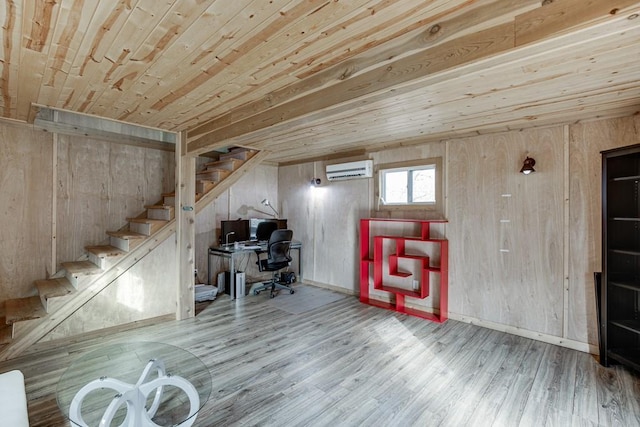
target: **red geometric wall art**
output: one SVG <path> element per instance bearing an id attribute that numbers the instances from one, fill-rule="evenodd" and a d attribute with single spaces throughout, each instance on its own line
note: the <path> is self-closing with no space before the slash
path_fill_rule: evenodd
<path id="1" fill-rule="evenodd" d="M 444 239 L 434 239 L 430 237 L 430 224 L 448 222 L 444 220 L 377 219 L 373 218 L 360 219 L 361 240 L 360 245 L 361 264 L 360 269 L 360 302 L 367 304 L 395 311 L 440 323 L 446 321 L 448 314 L 448 241 Z M 429 295 L 429 273 L 440 274 L 439 304 L 439 313 L 433 313 L 406 307 L 405 298 L 426 299 Z M 420 236 L 371 235 L 371 222 L 403 222 L 420 223 Z M 439 246 L 440 252 L 440 266 L 431 266 L 429 256 L 409 254 L 406 251 L 406 243 L 411 241 L 427 243 Z M 405 278 L 413 277 L 420 280 L 417 289 L 407 289 L 384 283 L 384 267 L 386 263 L 388 269 L 387 274 L 392 277 Z M 370 268 L 373 264 L 373 285 L 374 289 L 394 294 L 394 301 L 388 302 L 370 298 Z M 402 260 L 409 260 L 420 265 L 419 271 L 409 271 L 399 266 Z M 395 253 L 388 254 L 385 264 L 383 247 L 386 240 L 392 240 L 395 244 Z M 373 254 L 370 254 L 371 239 L 373 239 Z"/>

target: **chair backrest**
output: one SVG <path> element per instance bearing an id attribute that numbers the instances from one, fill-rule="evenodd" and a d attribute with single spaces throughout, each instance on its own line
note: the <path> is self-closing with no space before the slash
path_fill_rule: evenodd
<path id="1" fill-rule="evenodd" d="M 264 221 L 259 223 L 256 229 L 256 239 L 260 241 L 265 241 L 269 240 L 271 235 L 278 227 L 277 222 L 273 221 Z"/>
<path id="2" fill-rule="evenodd" d="M 289 254 L 292 237 L 293 233 L 292 230 L 277 229 L 271 233 L 268 243 L 267 253 L 268 251 L 268 264 L 274 264 L 287 263 L 291 261 L 292 259 Z"/>

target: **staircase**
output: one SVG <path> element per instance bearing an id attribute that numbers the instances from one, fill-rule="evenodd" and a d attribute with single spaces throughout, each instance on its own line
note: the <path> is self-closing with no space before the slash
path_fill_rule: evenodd
<path id="1" fill-rule="evenodd" d="M 116 231 L 107 231 L 108 243 L 85 247 L 86 252 L 79 260 L 60 264 L 62 269 L 48 279 L 34 281 L 34 288 L 38 295 L 0 302 L 0 361 L 14 358 L 41 339 L 149 253 L 175 232 L 175 193 L 162 194 L 162 200 L 153 205 L 145 206 L 145 211 L 134 218 L 127 218 L 128 224 Z M 268 153 L 234 147 L 227 153 L 217 155 L 215 161 L 207 163 L 196 174 L 196 213 L 225 191 L 251 168 L 263 161 Z"/>

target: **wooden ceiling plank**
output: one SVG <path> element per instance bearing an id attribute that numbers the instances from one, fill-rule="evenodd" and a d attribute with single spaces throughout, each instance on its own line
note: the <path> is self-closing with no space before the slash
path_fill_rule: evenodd
<path id="1" fill-rule="evenodd" d="M 86 62 L 91 61 L 92 51 L 103 41 L 102 34 L 106 31 L 110 31 L 111 27 L 105 28 L 105 23 L 108 24 L 113 20 L 114 8 L 123 9 L 123 1 L 113 2 L 107 2 L 99 0 L 73 0 L 74 4 L 70 12 L 69 19 L 66 23 L 66 27 L 61 36 L 59 44 L 60 48 L 55 54 L 65 55 L 62 62 L 56 57 L 56 65 L 62 65 L 61 73 L 57 73 L 55 80 L 60 88 L 55 99 L 55 104 L 41 102 L 42 105 L 52 106 L 61 109 L 71 109 L 70 107 L 79 96 L 84 87 L 83 82 Z M 70 32 L 75 29 L 79 37 L 72 36 Z M 69 48 L 64 48 L 66 41 L 69 41 Z M 90 7 L 84 4 L 89 1 Z M 75 8 L 80 6 L 80 10 Z"/>
<path id="2" fill-rule="evenodd" d="M 206 102 L 210 105 L 212 101 L 200 98 L 191 97 L 191 93 L 183 97 L 173 105 L 194 105 L 199 106 L 200 103 L 204 104 Z M 240 83 L 235 83 L 235 81 L 244 77 L 251 80 L 255 80 L 254 76 L 255 72 L 255 68 L 254 64 L 249 64 L 242 62 L 243 68 L 247 70 L 244 74 L 232 81 L 229 85 L 233 84 L 240 87 Z M 252 98 L 255 98 L 257 94 L 264 92 L 266 86 L 265 83 L 269 84 L 269 80 L 257 79 L 261 82 L 259 86 L 255 88 L 249 87 L 250 91 L 245 91 L 237 98 L 250 94 Z M 260 50 L 261 56 L 264 52 L 268 53 L 271 45 L 281 43 L 276 34 L 271 40 L 267 40 L 261 45 Z M 305 26 L 309 28 L 317 28 L 312 34 L 323 34 L 328 31 L 321 27 L 323 21 L 317 21 L 317 20 Z M 340 13 L 334 13 L 327 7 L 322 9 L 322 12 L 326 12 L 330 14 L 331 21 L 331 25 L 343 26 L 342 21 L 335 21 L 334 15 L 340 15 Z M 306 21 L 297 23 L 293 28 L 286 27 L 287 34 L 296 33 L 296 28 L 304 28 Z M 407 10 L 414 12 L 416 8 L 415 3 L 411 4 L 406 4 Z M 225 100 L 224 105 L 225 109 L 233 108 L 235 104 L 227 102 L 230 100 Z M 360 27 L 367 27 L 371 25 L 371 19 L 375 19 L 371 16 L 369 20 L 361 24 Z M 393 2 L 394 8 L 394 13 L 400 13 L 403 11 L 396 11 L 395 9 L 398 8 L 398 2 Z M 217 75 L 214 83 L 219 86 L 221 75 Z M 207 93 L 206 89 L 198 92 L 191 92 L 196 96 L 200 93 Z M 277 52 L 282 50 L 284 45 L 282 46 L 276 46 L 275 51 Z M 305 41 L 302 45 L 306 48 L 310 45 L 310 42 Z M 161 111 L 159 114 L 155 114 L 154 117 L 163 117 L 163 113 Z M 373 6 L 366 5 L 368 9 L 373 9 Z M 355 38 L 360 38 L 360 34 L 355 34 Z M 367 12 L 367 17 L 374 12 Z M 202 87 L 204 89 L 207 83 L 204 83 Z M 353 38 L 346 36 L 342 36 L 351 39 Z M 224 69 L 226 70 L 232 67 L 231 66 Z M 379 10 L 376 14 L 381 14 Z M 360 39 L 358 43 L 363 43 Z M 222 94 L 224 94 L 224 90 L 221 90 Z M 447 5 L 452 2 L 446 2 Z M 314 14 L 315 18 L 318 14 Z M 238 92 L 237 88 L 234 92 Z M 281 85 L 283 83 L 276 83 Z M 424 8 L 426 6 L 420 6 Z M 221 102 L 219 99 L 217 102 Z M 392 29 L 391 31 L 396 31 Z M 387 2 L 379 2 L 383 3 Z"/>
<path id="3" fill-rule="evenodd" d="M 282 27 L 288 25 L 323 4 L 326 0 L 310 0 L 305 2 L 291 1 L 280 9 L 272 9 L 278 2 L 261 3 L 257 11 L 251 12 L 251 20 L 264 19 L 260 22 L 253 22 L 253 27 L 244 26 L 237 29 L 237 34 L 223 43 L 227 48 L 223 50 L 221 45 L 218 54 L 207 56 L 208 62 L 200 64 L 202 68 L 188 67 L 177 70 L 168 78 L 179 83 L 171 86 L 170 92 L 163 86 L 156 86 L 143 97 L 148 101 L 141 103 L 141 110 L 151 110 L 155 116 L 169 105 L 172 105 L 193 91 L 200 88 L 203 83 L 213 78 L 217 78 L 229 65 L 239 61 L 264 43 L 268 39 L 278 32 Z M 264 8 L 264 13 L 258 13 Z"/>
<path id="4" fill-rule="evenodd" d="M 223 34 L 233 34 L 233 37 L 225 37 L 216 41 L 217 45 L 211 46 L 188 64 L 200 64 L 181 69 L 166 78 L 162 82 L 174 82 L 178 89 L 168 92 L 164 86 L 155 86 L 144 95 L 149 101 L 141 106 L 141 110 L 152 116 L 159 126 L 171 128 L 175 127 L 175 122 L 185 120 L 171 112 L 177 108 L 190 115 L 199 115 L 203 109 L 198 107 L 194 110 L 186 105 L 197 106 L 202 103 L 216 103 L 224 92 L 221 88 L 225 81 L 236 78 L 240 71 L 250 67 L 247 62 L 258 60 L 269 60 L 261 55 L 268 41 L 284 22 L 292 21 L 308 13 L 317 4 L 304 2 L 290 2 L 282 5 L 283 9 L 277 10 L 273 9 L 276 3 L 267 4 L 262 2 L 253 10 L 243 10 L 241 14 L 253 16 L 250 20 L 256 27 L 252 28 L 244 26 L 225 29 Z M 251 80 L 235 87 L 235 90 L 249 91 L 256 88 L 258 82 Z M 207 85 L 208 82 L 216 82 L 216 85 Z M 199 100 L 192 100 L 195 95 Z M 261 22 L 256 21 L 260 16 Z"/>
<path id="5" fill-rule="evenodd" d="M 55 27 L 43 78 L 41 82 L 40 92 L 37 99 L 30 100 L 43 105 L 53 106 L 57 104 L 65 82 L 91 20 L 95 13 L 99 0 L 62 0 L 60 4 L 60 9 Z"/>
<path id="6" fill-rule="evenodd" d="M 16 119 L 17 113 L 20 54 L 22 27 L 23 2 L 5 2 L 4 7 L 0 7 L 0 21 L 2 25 L 0 29 L 0 34 L 2 34 L 2 49 L 0 52 L 0 65 L 1 69 L 0 80 L 1 103 L 2 107 L 2 116 L 6 118 Z"/>
<path id="7" fill-rule="evenodd" d="M 593 106 L 577 111 L 571 111 L 559 116 L 552 114 L 542 116 L 535 120 L 521 120 L 517 122 L 509 121 L 498 124 L 490 123 L 484 126 L 477 125 L 471 128 L 458 129 L 439 132 L 435 131 L 416 136 L 412 133 L 402 134 L 394 134 L 392 138 L 386 138 L 382 137 L 367 144 L 360 140 L 356 142 L 333 147 L 332 152 L 338 155 L 342 152 L 348 152 L 358 148 L 366 153 L 448 139 L 464 137 L 537 127 L 555 126 L 570 122 L 578 122 L 628 116 L 639 113 L 638 105 L 630 98 L 626 106 L 617 102 L 611 106 L 605 105 L 603 109 Z M 327 151 L 322 149 L 320 144 L 308 143 L 302 148 L 291 147 L 286 151 L 274 152 L 268 159 L 278 164 L 307 162 L 310 157 L 327 156 Z M 575 119 L 578 114 L 582 119 Z"/>
<path id="8" fill-rule="evenodd" d="M 409 2 L 401 9 L 396 2 L 389 2 L 383 10 L 377 9 L 375 13 L 384 15 L 385 19 L 372 22 L 368 19 L 361 19 L 356 25 L 350 26 L 350 33 L 344 33 L 343 24 L 337 21 L 333 27 L 326 30 L 332 40 L 331 45 L 317 44 L 318 49 L 296 49 L 294 59 L 284 73 L 294 75 L 300 79 L 304 79 L 353 58 L 357 58 L 366 51 L 382 57 L 372 60 L 369 65 L 377 65 L 381 59 L 388 59 L 411 53 L 413 49 L 422 49 L 427 44 L 434 44 L 444 33 L 439 31 L 441 27 L 450 24 L 443 21 L 436 32 L 433 26 L 443 20 L 448 21 L 464 10 L 470 10 L 476 7 L 473 1 L 460 0 L 440 2 Z M 507 13 L 513 0 L 506 0 L 503 10 L 493 12 L 500 15 Z M 346 48 L 339 49 L 343 39 L 353 39 L 357 42 Z M 351 74 L 367 67 L 362 58 L 358 58 L 358 67 L 347 74 Z M 424 33 L 429 32 L 428 36 L 419 36 L 424 39 L 416 43 L 411 33 Z M 399 48 L 386 53 L 389 48 L 380 49 L 380 45 L 391 46 L 395 45 Z M 469 27 L 475 27 L 473 20 L 469 20 Z M 361 18 L 368 18 L 363 11 Z M 344 75 L 346 71 L 342 72 L 335 77 Z M 301 64 L 310 66 L 301 68 Z M 382 51 L 377 55 L 376 51 Z"/>
<path id="9" fill-rule="evenodd" d="M 186 81 L 189 77 L 184 74 L 189 71 L 197 75 L 210 66 L 204 61 L 208 58 L 215 61 L 220 61 L 214 57 L 223 54 L 223 49 L 233 45 L 243 32 L 249 31 L 251 27 L 242 24 L 242 22 L 265 19 L 267 14 L 264 10 L 272 8 L 276 11 L 279 4 L 284 5 L 291 0 L 280 0 L 268 3 L 258 0 L 254 0 L 248 4 L 241 2 L 228 2 L 220 0 L 212 5 L 202 17 L 198 19 L 195 25 L 191 26 L 181 35 L 180 39 L 142 73 L 131 87 L 141 101 L 134 108 L 125 100 L 116 100 L 114 112 L 123 120 L 143 120 L 149 117 L 157 118 L 157 111 L 152 111 L 151 106 L 172 86 Z M 175 62 L 185 65 L 176 68 Z M 211 38 L 212 33 L 217 36 Z"/>
<path id="10" fill-rule="evenodd" d="M 541 8 L 524 13 L 516 18 L 516 44 L 520 46 L 569 31 L 590 26 L 604 21 L 611 16 L 620 15 L 625 15 L 637 12 L 640 7 L 640 3 L 636 0 L 593 0 L 586 2 L 582 0 L 562 0 L 548 4 Z"/>
<path id="11" fill-rule="evenodd" d="M 100 2 L 94 15 L 86 36 L 83 41 L 73 64 L 74 78 L 72 82 L 73 92 L 65 99 L 62 108 L 86 113 L 88 105 L 95 99 L 98 89 L 94 81 L 101 68 L 107 66 L 108 60 L 105 58 L 105 54 L 122 29 L 140 0 L 119 0 L 115 2 Z"/>
<path id="12" fill-rule="evenodd" d="M 231 7 L 225 2 L 216 2 L 212 6 L 216 8 L 207 10 L 205 18 L 196 20 L 194 25 L 188 28 L 166 54 L 161 56 L 145 70 L 131 88 L 139 98 L 134 112 L 126 99 L 115 102 L 115 113 L 123 120 L 136 120 L 155 116 L 157 112 L 151 108 L 164 96 L 171 96 L 179 87 L 211 70 L 210 62 L 219 64 L 223 55 L 227 52 L 234 52 L 233 47 L 244 34 L 252 31 L 253 27 L 280 10 L 277 6 L 283 6 L 292 0 L 278 0 L 271 2 L 253 0 L 248 4 L 241 2 L 235 2 L 235 7 Z M 185 65 L 177 67 L 175 57 L 172 53 L 178 55 L 178 63 Z M 186 52 L 184 46 L 191 46 Z M 250 21 L 252 25 L 245 24 Z M 236 49 L 235 55 L 239 54 Z"/>
<path id="13" fill-rule="evenodd" d="M 33 2 L 24 2 L 23 19 L 23 36 L 21 44 L 20 65 L 18 91 L 18 99 L 16 115 L 17 119 L 26 121 L 29 115 L 32 100 L 38 98 L 47 61 L 53 35 L 52 29 L 57 19 L 59 8 L 54 0 L 48 0 L 41 4 Z"/>
<path id="14" fill-rule="evenodd" d="M 607 82 L 606 89 L 615 92 L 617 85 L 637 85 L 640 75 L 634 69 L 635 59 L 640 52 L 640 28 L 635 28 L 635 37 L 628 40 L 628 45 L 624 45 L 615 50 L 602 47 L 600 52 L 593 44 L 586 52 L 581 52 L 577 58 L 574 50 L 546 60 L 528 64 L 529 71 L 524 71 L 517 75 L 512 68 L 497 67 L 481 74 L 470 75 L 464 79 L 458 78 L 427 87 L 423 90 L 417 90 L 403 96 L 389 97 L 387 101 L 383 101 L 354 109 L 352 114 L 365 115 L 372 114 L 379 104 L 387 104 L 384 109 L 386 115 L 398 116 L 409 115 L 414 118 L 419 110 L 425 107 L 425 97 L 429 104 L 439 109 L 446 108 L 448 104 L 473 103 L 476 98 L 482 98 L 484 104 L 505 106 L 534 102 L 539 99 L 564 97 L 585 94 L 594 89 L 602 89 L 602 80 Z M 564 67 L 574 71 L 560 74 L 550 64 L 564 59 Z M 597 62 L 604 64 L 595 72 L 589 69 Z M 511 76 L 508 82 L 503 82 L 505 73 Z M 636 46 L 636 50 L 629 50 L 629 45 Z"/>
<path id="15" fill-rule="evenodd" d="M 93 107 L 105 91 L 118 91 L 114 86 L 115 79 L 114 74 L 136 59 L 133 54 L 140 44 L 144 42 L 152 31 L 157 28 L 162 19 L 166 16 L 172 4 L 166 1 L 148 0 L 139 0 L 124 20 L 121 27 L 108 45 L 104 43 L 105 47 L 100 61 L 91 63 L 92 70 L 87 67 L 86 85 L 95 92 L 91 102 L 86 105 L 85 110 L 97 113 Z M 172 29 L 168 38 L 175 37 L 176 30 Z M 120 90 L 119 96 L 123 95 Z M 154 56 L 159 53 L 154 52 Z"/>
<path id="16" fill-rule="evenodd" d="M 559 49 L 566 47 L 565 40 L 575 43 L 586 43 L 591 38 L 596 39 L 612 33 L 616 31 L 622 31 L 626 27 L 630 27 L 638 24 L 631 22 L 623 17 L 615 18 L 611 18 L 607 17 L 608 25 L 591 28 L 566 35 L 554 45 Z M 270 111 L 275 112 L 280 116 L 275 116 L 276 120 L 274 120 L 274 116 L 270 116 L 269 111 L 253 118 L 254 122 L 253 127 L 255 129 L 262 127 L 271 126 L 281 121 L 285 121 L 289 116 L 285 115 L 286 111 L 282 111 L 282 108 L 275 108 Z M 234 129 L 228 129 L 222 128 L 223 132 L 219 131 L 215 132 L 211 139 L 216 142 L 223 140 L 233 135 Z M 534 51 L 537 49 L 539 54 L 549 48 L 549 43 L 537 44 Z M 528 50 L 520 51 L 520 55 L 525 54 L 524 58 L 529 58 L 531 50 L 527 49 Z M 297 110 L 296 114 L 298 118 L 307 111 Z M 190 149 L 200 150 L 202 147 L 193 144 Z M 252 131 L 251 124 L 249 129 L 243 128 L 242 133 L 248 132 Z M 201 143 L 202 146 L 206 146 L 207 135 Z M 500 62 L 504 62 L 505 58 L 499 57 Z M 464 67 L 456 69 L 461 72 Z M 331 105 L 336 105 L 334 101 Z M 313 110 L 319 110 L 318 107 Z"/>
<path id="17" fill-rule="evenodd" d="M 454 106 L 442 112 L 433 120 L 422 120 L 418 117 L 413 123 L 405 122 L 394 123 L 383 120 L 372 120 L 357 127 L 366 130 L 364 137 L 361 133 L 345 132 L 339 124 L 330 130 L 322 129 L 317 135 L 287 141 L 279 134 L 272 135 L 273 140 L 281 141 L 278 146 L 270 144 L 276 151 L 290 155 L 293 148 L 301 141 L 311 146 L 323 146 L 322 141 L 326 139 L 331 140 L 335 138 L 341 142 L 331 144 L 331 149 L 345 149 L 354 145 L 363 146 L 370 150 L 379 144 L 385 142 L 392 142 L 398 138 L 403 139 L 408 135 L 421 133 L 425 135 L 483 128 L 493 123 L 498 125 L 512 123 L 534 123 L 546 117 L 555 118 L 557 123 L 564 123 L 567 119 L 574 120 L 577 113 L 583 114 L 587 111 L 601 112 L 602 106 L 623 102 L 633 106 L 634 98 L 636 108 L 640 108 L 637 104 L 638 91 L 637 86 L 629 85 L 626 87 L 617 87 L 615 96 L 603 89 L 586 94 L 584 99 L 577 95 L 559 101 L 553 98 L 548 98 L 537 103 L 525 103 L 517 106 L 510 105 L 498 108 L 482 108 L 483 103 L 476 105 L 474 110 L 462 113 Z M 502 121 L 496 121 L 496 115 L 506 118 Z M 355 129 L 352 125 L 347 129 Z"/>
<path id="18" fill-rule="evenodd" d="M 556 117 L 559 123 L 567 117 L 574 119 L 576 111 L 598 110 L 600 106 L 637 98 L 640 93 L 635 84 L 630 84 L 614 86 L 615 95 L 602 88 L 593 90 L 582 95 L 578 93 L 558 100 L 550 94 L 536 103 L 525 100 L 520 104 L 512 104 L 501 107 L 491 106 L 486 109 L 484 99 L 472 108 L 463 109 L 457 104 L 450 105 L 445 109 L 435 108 L 434 117 L 426 118 L 416 117 L 410 121 L 406 115 L 392 116 L 388 119 L 384 117 L 376 117 L 374 112 L 369 112 L 367 122 L 355 123 L 359 126 L 347 125 L 343 122 L 334 123 L 330 129 L 319 127 L 316 135 L 306 135 L 304 130 L 289 132 L 277 132 L 271 135 L 271 140 L 277 142 L 269 144 L 276 154 L 280 152 L 290 156 L 292 147 L 301 141 L 314 146 L 325 147 L 324 141 L 341 141 L 330 144 L 332 149 L 345 149 L 356 144 L 364 145 L 367 149 L 371 149 L 377 141 L 387 139 L 391 141 L 403 135 L 414 133 L 419 134 L 440 133 L 446 131 L 455 131 L 461 127 L 470 129 L 496 122 L 495 115 L 508 118 L 506 123 L 536 121 L 545 116 Z M 357 133 L 350 133 L 349 129 L 362 129 Z M 254 144 L 259 149 L 261 144 Z M 565 112 L 560 115 L 557 111 Z"/>
<path id="19" fill-rule="evenodd" d="M 470 36 L 464 36 L 459 39 L 439 45 L 427 51 L 399 59 L 382 69 L 374 69 L 342 82 L 321 93 L 317 92 L 302 97 L 294 101 L 285 103 L 266 111 L 205 135 L 188 143 L 189 151 L 204 149 L 210 140 L 218 141 L 279 123 L 366 95 L 434 73 L 505 51 L 513 46 L 513 24 L 504 24 Z"/>
<path id="20" fill-rule="evenodd" d="M 411 52 L 427 49 L 457 36 L 471 33 L 475 30 L 487 28 L 487 22 L 492 24 L 508 22 L 513 19 L 516 13 L 524 10 L 528 10 L 535 4 L 539 4 L 536 0 L 524 2 L 517 0 L 492 2 L 471 10 L 445 17 L 444 21 L 439 20 L 440 16 L 435 16 L 433 20 L 424 23 L 422 27 L 409 33 L 406 38 L 399 38 L 378 48 L 367 50 L 362 54 L 330 68 L 319 71 L 311 78 L 304 79 L 297 83 L 267 94 L 262 98 L 239 109 L 234 110 L 209 122 L 189 130 L 189 137 L 193 139 L 214 129 L 225 126 L 254 115 L 263 110 L 284 102 L 294 99 L 302 94 L 317 90 L 332 82 L 338 82 L 355 75 L 371 66 L 389 63 L 393 59 Z M 425 24 L 429 24 L 428 28 L 424 28 Z M 434 25 L 429 25 L 438 22 Z"/>
<path id="21" fill-rule="evenodd" d="M 243 103 L 242 99 L 248 97 L 254 98 L 265 90 L 270 81 L 257 76 L 258 71 L 266 69 L 268 74 L 273 74 L 281 64 L 277 64 L 272 60 L 290 45 L 307 47 L 310 43 L 309 35 L 324 33 L 323 28 L 336 23 L 336 16 L 348 16 L 363 8 L 363 5 L 354 3 L 333 2 L 314 13 L 308 13 L 308 5 L 296 13 L 301 17 L 293 21 L 291 25 L 281 26 L 276 33 L 261 42 L 256 50 L 255 54 L 247 55 L 248 51 L 236 60 L 227 64 L 215 77 L 203 82 L 198 91 L 192 91 L 171 104 L 176 106 L 195 105 L 199 109 L 198 116 L 205 117 L 212 110 L 218 109 L 222 106 L 226 110 Z M 161 111 L 153 115 L 159 120 L 172 119 L 176 118 L 167 111 Z M 297 80 L 294 76 L 282 75 L 277 84 L 290 84 Z M 286 11 L 290 18 L 296 17 L 292 12 Z M 201 105 L 207 104 L 207 110 L 202 111 Z"/>
<path id="22" fill-rule="evenodd" d="M 130 60 L 114 71 L 110 78 L 109 83 L 98 97 L 92 109 L 93 114 L 104 115 L 114 111 L 116 115 L 126 114 L 136 108 L 137 103 L 143 97 L 143 92 L 137 89 L 145 73 L 149 71 L 155 64 L 164 63 L 167 71 L 171 72 L 184 66 L 184 57 L 206 39 L 206 34 L 201 30 L 193 29 L 197 22 L 208 27 L 218 20 L 217 9 L 221 1 L 210 0 L 208 1 L 186 1 L 172 3 L 170 8 L 154 26 L 150 26 L 148 34 L 129 55 Z M 240 2 L 233 2 L 227 7 L 232 15 Z"/>
<path id="23" fill-rule="evenodd" d="M 460 86 L 458 100 L 453 99 L 444 103 L 436 102 L 436 106 L 428 114 L 435 114 L 431 121 L 444 124 L 469 121 L 470 115 L 467 105 L 470 101 L 476 108 L 476 112 L 504 115 L 504 110 L 512 109 L 517 112 L 528 106 L 534 107 L 550 103 L 555 106 L 553 102 L 557 97 L 558 88 L 566 88 L 566 94 L 563 99 L 569 103 L 577 105 L 609 102 L 623 93 L 637 88 L 638 76 L 633 67 L 635 55 L 621 55 L 615 52 L 606 52 L 604 56 L 597 58 L 600 62 L 611 64 L 609 69 L 602 69 L 599 73 L 588 78 L 591 86 L 582 84 L 584 73 L 580 72 L 580 67 L 588 66 L 591 62 L 583 59 L 586 64 L 567 64 L 568 68 L 578 70 L 579 79 L 573 74 L 547 77 L 554 79 L 560 79 L 559 83 L 547 82 L 544 75 L 523 84 L 528 84 L 532 87 L 513 87 L 509 85 L 500 88 L 500 84 L 488 83 L 489 87 L 499 88 L 482 94 L 468 95 L 473 88 L 461 86 L 462 81 L 447 81 L 440 84 L 436 90 L 451 94 L 455 93 L 455 87 Z M 415 124 L 407 123 L 406 119 L 418 123 L 421 119 L 415 113 L 420 110 L 420 99 L 423 95 L 417 92 L 408 97 L 388 100 L 397 108 L 381 107 L 376 111 L 376 105 L 369 105 L 353 111 L 353 116 L 348 115 L 332 121 L 329 129 L 321 123 L 310 122 L 303 125 L 290 125 L 283 131 L 273 128 L 269 130 L 269 148 L 276 150 L 289 150 L 286 146 L 288 138 L 300 140 L 309 140 L 322 146 L 333 139 L 343 140 L 348 129 L 354 127 L 354 119 L 359 130 L 359 138 L 366 140 L 379 134 L 388 134 L 387 129 L 395 132 L 404 129 L 415 131 Z M 507 70 L 487 70 L 486 76 L 468 76 L 467 81 L 493 80 L 497 83 Z M 315 128 L 323 140 L 315 140 L 308 135 L 311 128 Z M 607 80 L 607 87 L 603 88 L 599 83 L 594 89 L 594 81 Z M 523 98 L 521 89 L 527 89 L 524 93 L 530 94 L 530 98 Z M 616 63 L 608 57 L 624 59 Z M 255 135 L 254 140 L 258 140 L 266 135 Z M 261 143 L 255 143 L 255 148 L 261 148 Z M 603 96 L 594 101 L 593 95 Z M 450 112 L 448 117 L 441 114 L 446 111 Z M 398 122 L 394 127 L 390 128 L 390 123 Z M 619 50 L 624 51 L 626 46 L 621 46 Z M 625 72 L 617 72 L 618 69 L 628 70 Z M 388 138 L 392 138 L 397 135 L 393 133 Z M 367 118 L 366 122 L 358 119 Z M 376 123 L 383 127 L 378 129 Z M 401 109 L 406 108 L 409 112 Z"/>

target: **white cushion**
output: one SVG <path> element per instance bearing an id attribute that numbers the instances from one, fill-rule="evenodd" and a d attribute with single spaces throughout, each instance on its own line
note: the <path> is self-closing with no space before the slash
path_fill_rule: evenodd
<path id="1" fill-rule="evenodd" d="M 23 373 L 17 370 L 0 374 L 0 407 L 1 421 L 2 425 L 17 427 L 29 427 L 26 396 Z"/>

